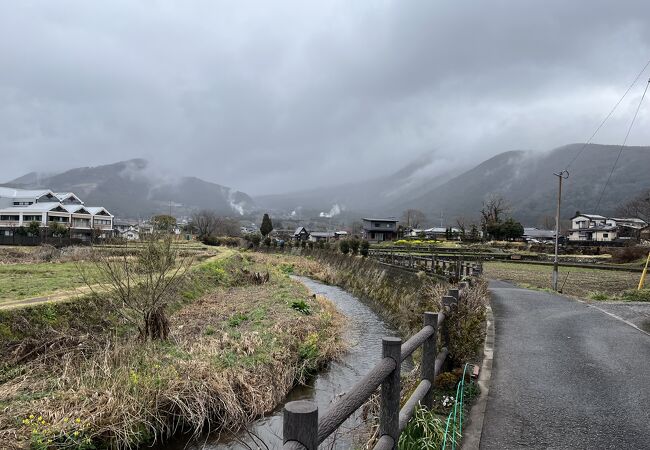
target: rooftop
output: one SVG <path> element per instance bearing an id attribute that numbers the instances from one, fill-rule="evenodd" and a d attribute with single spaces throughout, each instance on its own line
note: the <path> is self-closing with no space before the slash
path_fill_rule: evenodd
<path id="1" fill-rule="evenodd" d="M 35 198 L 40 197 L 44 195 L 49 194 L 56 195 L 48 189 L 43 189 L 31 190 L 21 189 L 9 187 L 0 187 L 0 197 L 9 198 Z"/>
<path id="2" fill-rule="evenodd" d="M 389 217 L 387 218 L 364 218 L 361 220 L 371 221 L 382 222 L 398 222 L 398 219 L 397 219 L 393 217 Z"/>

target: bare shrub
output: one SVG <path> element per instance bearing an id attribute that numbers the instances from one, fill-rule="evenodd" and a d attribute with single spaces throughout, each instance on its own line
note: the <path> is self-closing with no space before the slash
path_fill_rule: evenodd
<path id="1" fill-rule="evenodd" d="M 258 285 L 266 283 L 270 280 L 270 274 L 268 271 L 264 274 L 260 272 L 251 272 L 246 269 L 241 269 L 242 274 L 245 279 L 249 282 L 253 284 L 258 284 Z"/>
<path id="2" fill-rule="evenodd" d="M 56 259 L 60 256 L 61 252 L 60 250 L 53 246 L 48 244 L 41 244 L 32 254 L 33 258 L 37 261 L 50 262 Z"/>
<path id="3" fill-rule="evenodd" d="M 167 339 L 169 332 L 169 323 L 166 310 L 175 292 L 192 264 L 192 257 L 180 255 L 178 250 L 173 247 L 171 237 L 166 237 L 160 240 L 153 239 L 146 242 L 136 255 L 130 256 L 126 254 L 117 257 L 103 252 L 96 252 L 92 262 L 95 272 L 91 274 L 87 267 L 78 264 L 78 269 L 85 283 L 93 293 L 103 292 L 103 297 L 108 299 L 115 310 L 123 319 L 138 329 L 140 339 L 145 340 Z"/>
<path id="4" fill-rule="evenodd" d="M 617 249 L 612 252 L 612 260 L 619 263 L 628 263 L 633 262 L 646 257 L 649 251 L 647 247 L 631 246 L 630 246 Z"/>

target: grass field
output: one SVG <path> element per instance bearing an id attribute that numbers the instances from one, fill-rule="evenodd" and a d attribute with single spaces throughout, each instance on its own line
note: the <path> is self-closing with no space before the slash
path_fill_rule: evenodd
<path id="1" fill-rule="evenodd" d="M 83 264 L 85 268 L 92 268 L 92 264 L 82 259 L 74 260 L 75 256 L 63 253 L 58 255 L 55 251 L 52 261 L 47 262 L 39 259 L 29 260 L 34 255 L 43 250 L 39 247 L 7 247 L 0 250 L 0 307 L 4 304 L 13 303 L 17 301 L 47 296 L 54 294 L 73 294 L 80 289 L 87 288 L 78 270 L 78 265 Z M 208 247 L 201 244 L 175 244 L 174 247 L 181 255 L 194 257 L 194 263 L 198 264 L 208 258 L 220 255 L 224 257 L 232 254 L 232 250 L 224 248 Z M 128 250 L 127 255 L 137 254 L 143 244 L 133 244 L 128 246 L 97 246 L 92 249 L 85 247 L 80 249 L 79 258 L 90 257 L 89 251 L 93 251 L 114 253 L 116 257 L 123 256 L 119 253 Z"/>
<path id="2" fill-rule="evenodd" d="M 603 300 L 615 297 L 627 290 L 636 289 L 641 274 L 627 272 L 580 268 L 560 268 L 559 274 L 560 286 L 565 294 L 597 300 Z M 486 262 L 484 266 L 484 275 L 489 278 L 510 281 L 523 287 L 528 287 L 540 289 L 552 289 L 552 266 L 495 262 Z"/>
<path id="3" fill-rule="evenodd" d="M 75 263 L 71 262 L 63 263 L 6 264 L 0 266 L 0 304 L 12 300 L 18 300 L 46 295 L 63 290 L 68 291 L 85 285 L 80 276 Z"/>

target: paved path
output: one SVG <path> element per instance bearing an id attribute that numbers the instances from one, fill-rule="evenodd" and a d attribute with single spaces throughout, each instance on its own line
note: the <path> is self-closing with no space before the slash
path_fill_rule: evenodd
<path id="1" fill-rule="evenodd" d="M 491 287 L 496 337 L 492 377 L 480 449 L 650 449 L 650 336 L 588 305 L 557 295 L 518 288 L 504 282 L 492 282 Z"/>

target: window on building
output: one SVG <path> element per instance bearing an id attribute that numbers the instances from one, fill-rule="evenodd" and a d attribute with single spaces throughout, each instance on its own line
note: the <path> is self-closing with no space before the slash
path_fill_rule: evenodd
<path id="1" fill-rule="evenodd" d="M 13 204 L 15 206 L 24 206 L 31 205 L 34 203 L 31 201 L 14 201 Z"/>
<path id="2" fill-rule="evenodd" d="M 0 215 L 0 221 L 19 221 L 19 216 L 17 215 Z"/>
<path id="3" fill-rule="evenodd" d="M 39 222 L 42 221 L 42 216 L 40 215 L 24 215 L 23 218 L 23 222 L 30 222 L 35 221 Z"/>
<path id="4" fill-rule="evenodd" d="M 608 233 L 603 233 L 603 238 L 608 238 L 609 237 Z"/>

